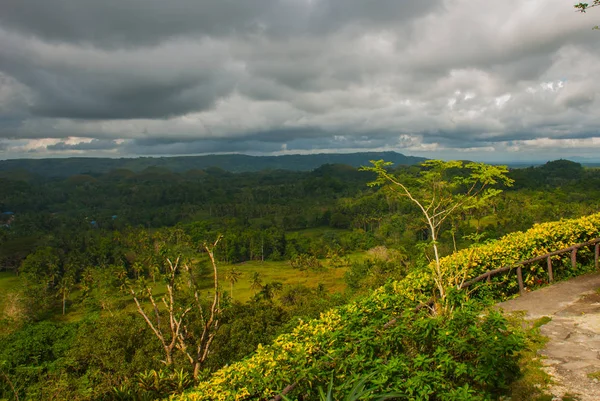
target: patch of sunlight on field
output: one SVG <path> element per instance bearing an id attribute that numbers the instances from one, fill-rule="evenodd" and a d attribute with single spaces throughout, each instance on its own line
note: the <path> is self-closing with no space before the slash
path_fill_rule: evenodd
<path id="1" fill-rule="evenodd" d="M 233 298 L 237 301 L 245 302 L 251 299 L 257 290 L 251 288 L 252 275 L 255 271 L 261 274 L 262 284 L 278 281 L 285 285 L 303 285 L 314 289 L 321 283 L 329 293 L 342 292 L 346 289 L 344 278 L 347 267 L 329 267 L 329 261 L 321 261 L 324 267 L 320 270 L 301 270 L 292 268 L 289 261 L 267 261 L 263 262 L 253 261 L 236 264 L 219 263 L 218 266 L 220 286 L 223 291 L 231 292 L 230 284 L 225 278 L 227 271 L 233 266 L 243 274 L 233 288 Z M 65 316 L 61 315 L 61 303 L 57 300 L 53 319 L 57 321 L 72 322 L 80 321 L 91 311 L 82 299 L 82 292 L 76 288 L 69 296 Z M 136 306 L 130 294 L 122 292 L 115 288 L 108 291 L 102 296 L 108 308 L 95 309 L 104 315 L 126 311 L 131 312 L 136 312 Z M 20 281 L 19 277 L 10 272 L 0 272 L 0 312 L 4 311 L 4 300 L 6 296 L 12 289 L 16 289 Z M 151 285 L 153 294 L 161 310 L 164 306 L 160 300 L 166 293 L 166 284 L 161 280 Z M 201 283 L 201 296 L 207 299 L 211 297 L 212 281 L 212 275 L 205 275 Z M 366 253 L 355 253 L 347 256 L 347 260 L 351 262 L 364 259 Z M 149 301 L 145 299 L 141 301 L 145 308 L 150 307 Z"/>
<path id="2" fill-rule="evenodd" d="M 226 272 L 233 266 L 243 274 L 233 288 L 233 299 L 244 302 L 250 299 L 256 291 L 250 287 L 254 271 L 260 273 L 264 285 L 275 281 L 279 281 L 285 285 L 295 285 L 299 284 L 304 285 L 310 288 L 315 288 L 320 284 L 324 285 L 326 291 L 331 293 L 344 291 L 346 287 L 343 277 L 348 268 L 342 267 L 337 268 L 331 267 L 325 267 L 321 270 L 301 270 L 292 268 L 288 261 L 275 262 L 269 261 L 262 262 L 258 261 L 253 261 L 233 265 L 225 264 L 219 264 L 219 279 L 223 290 L 230 291 L 230 283 L 225 280 Z"/>
<path id="3" fill-rule="evenodd" d="M 483 228 L 487 226 L 496 226 L 498 223 L 498 217 L 495 215 L 490 215 L 482 217 L 481 219 L 472 218 L 469 222 L 472 228 L 479 228 L 477 227 Z"/>

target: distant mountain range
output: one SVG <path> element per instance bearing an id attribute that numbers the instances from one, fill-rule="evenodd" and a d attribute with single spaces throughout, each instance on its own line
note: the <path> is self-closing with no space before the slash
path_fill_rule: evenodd
<path id="1" fill-rule="evenodd" d="M 425 158 L 408 156 L 392 151 L 388 152 L 367 152 L 343 154 L 322 154 L 267 156 L 252 156 L 240 154 L 212 155 L 198 156 L 122 158 L 118 159 L 106 158 L 66 158 L 44 159 L 17 159 L 0 161 L 0 171 L 4 172 L 13 171 L 26 171 L 33 174 L 48 177 L 65 177 L 77 174 L 86 174 L 95 175 L 102 174 L 119 169 L 123 169 L 139 172 L 149 168 L 157 168 L 165 169 L 175 172 L 183 172 L 196 169 L 218 168 L 232 172 L 249 172 L 267 170 L 279 170 L 309 171 L 326 164 L 344 164 L 356 167 L 369 164 L 369 161 L 382 159 L 392 162 L 396 165 L 412 165 L 426 160 Z"/>

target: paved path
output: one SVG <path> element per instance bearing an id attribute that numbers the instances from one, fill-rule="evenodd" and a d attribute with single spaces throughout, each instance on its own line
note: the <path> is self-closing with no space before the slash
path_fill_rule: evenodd
<path id="1" fill-rule="evenodd" d="M 526 319 L 534 320 L 544 316 L 552 317 L 552 321 L 541 327 L 541 333 L 550 340 L 540 353 L 546 357 L 544 361 L 548 373 L 554 377 L 556 382 L 550 389 L 551 393 L 558 397 L 566 394 L 577 395 L 581 401 L 600 401 L 600 384 L 597 380 L 589 378 L 586 374 L 600 371 L 600 295 L 597 291 L 600 287 L 600 272 L 582 276 L 528 293 L 518 298 L 498 304 L 506 311 L 526 311 Z"/>

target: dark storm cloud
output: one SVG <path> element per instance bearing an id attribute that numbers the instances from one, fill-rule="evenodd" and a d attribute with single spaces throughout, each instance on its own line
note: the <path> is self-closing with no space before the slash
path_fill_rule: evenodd
<path id="1" fill-rule="evenodd" d="M 210 108 L 219 97 L 228 93 L 231 88 L 230 84 L 221 87 L 210 80 L 200 81 L 191 78 L 164 82 L 123 82 L 121 87 L 113 85 L 109 88 L 101 81 L 95 81 L 84 78 L 77 82 L 72 81 L 67 85 L 56 87 L 56 82 L 67 78 L 68 73 L 61 76 L 52 77 L 56 80 L 32 78 L 39 92 L 40 102 L 31 108 L 31 112 L 37 115 L 45 117 L 64 117 L 78 119 L 119 119 L 142 118 L 164 118 Z"/>
<path id="2" fill-rule="evenodd" d="M 36 36 L 59 42 L 91 44 L 99 46 L 117 47 L 155 44 L 172 37 L 199 35 L 232 34 L 239 30 L 245 31 L 253 29 L 263 12 L 278 3 L 274 0 L 233 1 L 229 0 L 101 0 L 4 0 L 0 17 L 0 23 L 7 28 L 24 34 Z"/>
<path id="3" fill-rule="evenodd" d="M 28 110 L 37 116 L 91 119 L 164 118 L 208 109 L 238 86 L 245 88 L 261 76 L 294 88 L 319 89 L 333 84 L 322 80 L 323 64 L 333 60 L 314 55 L 327 53 L 319 44 L 320 38 L 307 41 L 304 49 L 271 41 L 261 44 L 260 35 L 274 34 L 277 38 L 302 34 L 318 35 L 354 24 L 380 24 L 405 21 L 431 9 L 439 2 L 410 4 L 389 0 L 380 0 L 368 6 L 364 1 L 335 0 L 310 2 L 301 0 L 289 1 L 261 0 L 243 1 L 157 1 L 121 0 L 117 1 L 61 0 L 51 2 L 40 0 L 8 0 L 0 14 L 0 28 L 7 30 L 0 42 L 0 71 L 4 71 L 33 92 Z M 340 68 L 338 87 L 347 86 L 347 79 L 359 78 L 356 73 L 345 76 Z M 246 68 L 249 76 L 243 77 L 231 68 Z M 90 44 L 103 47 L 103 51 L 78 44 Z M 32 39 L 29 34 L 43 41 L 52 41 L 49 45 Z M 232 38 L 238 45 L 229 44 L 223 36 Z M 310 68 L 308 63 L 315 58 L 320 61 Z M 230 45 L 236 54 L 228 54 Z M 260 36 L 249 39 L 246 34 Z"/>
<path id="4" fill-rule="evenodd" d="M 169 47 L 110 52 L 71 46 L 54 47 L 41 42 L 12 35 L 0 36 L 0 69 L 31 91 L 32 95 L 28 105 L 29 112 L 38 116 L 89 119 L 163 118 L 209 108 L 217 99 L 230 93 L 236 83 L 228 66 L 229 57 L 223 46 L 215 45 L 206 41 L 197 43 L 179 43 Z"/>
<path id="5" fill-rule="evenodd" d="M 232 137 L 205 139 L 200 139 L 196 137 L 191 137 L 172 135 L 171 136 L 163 135 L 152 137 L 138 138 L 131 141 L 126 145 L 128 150 L 139 149 L 145 148 L 154 151 L 158 149 L 172 148 L 174 146 L 190 146 L 186 153 L 226 152 L 228 148 L 232 151 L 242 151 L 246 145 L 248 151 L 259 151 L 263 148 L 269 151 L 280 150 L 282 145 L 297 139 L 310 142 L 330 135 L 328 133 L 316 127 L 301 127 L 303 128 L 278 129 L 248 133 L 241 137 Z M 198 151 L 204 146 L 210 150 L 202 151 Z"/>
<path id="6" fill-rule="evenodd" d="M 440 1 L 410 2 L 391 0 L 328 0 L 324 1 L 290 0 L 280 1 L 274 0 L 135 0 L 4 0 L 0 17 L 0 24 L 11 30 L 60 42 L 91 44 L 98 46 L 116 47 L 142 45 L 152 45 L 171 38 L 193 36 L 222 36 L 267 33 L 275 35 L 319 34 L 337 29 L 349 23 L 376 24 L 396 24 L 422 14 L 439 5 Z"/>

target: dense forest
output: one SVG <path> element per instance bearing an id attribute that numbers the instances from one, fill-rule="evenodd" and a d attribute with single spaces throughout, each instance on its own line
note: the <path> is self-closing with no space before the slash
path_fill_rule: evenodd
<path id="1" fill-rule="evenodd" d="M 377 319 L 373 294 L 427 267 L 436 257 L 491 243 L 511 233 L 528 230 L 535 224 L 589 215 L 600 210 L 600 171 L 562 159 L 536 167 L 509 170 L 505 186 L 500 182 L 494 195 L 452 214 L 440 224 L 434 255 L 431 246 L 432 232 L 417 205 L 390 185 L 367 185 L 378 179 L 377 171 L 340 164 L 326 164 L 308 171 L 270 170 L 233 173 L 217 167 L 189 170 L 152 166 L 137 170 L 119 168 L 50 177 L 23 170 L 1 173 L 0 182 L 0 398 L 41 400 L 158 399 L 213 382 L 205 381 L 222 368 L 249 357 L 258 348 L 280 338 L 301 338 L 318 316 L 352 321 L 354 304 L 365 308 L 365 319 Z M 444 384 L 464 375 L 453 370 L 447 376 L 421 379 L 440 383 L 434 394 L 455 394 L 442 399 L 473 399 L 471 389 L 488 380 L 489 387 L 477 390 L 497 397 L 519 373 L 511 348 L 523 343 L 517 330 L 489 358 L 503 358 L 505 365 L 483 373 L 477 370 L 483 362 L 474 356 L 463 360 L 466 377 L 484 375 L 473 381 L 456 380 L 457 388 Z M 490 314 L 477 333 L 463 334 L 464 324 L 478 319 L 479 309 L 462 309 L 450 320 L 420 320 L 429 309 L 422 308 L 383 337 L 379 346 L 391 351 L 393 339 L 406 331 L 415 343 L 402 345 L 410 349 L 433 330 L 456 331 L 458 337 L 484 348 L 483 338 L 498 336 L 490 327 L 503 324 L 502 317 Z M 426 165 L 398 165 L 385 171 L 415 185 L 429 172 Z M 327 387 L 329 377 L 304 377 L 309 389 L 294 395 L 300 399 L 318 399 L 317 386 Z M 348 386 L 376 381 L 367 368 L 363 377 L 347 377 Z M 465 179 L 470 176 L 462 163 L 443 173 Z M 268 400 L 276 389 L 238 396 Z M 455 198 L 465 194 L 465 184 L 452 189 Z M 360 343 L 360 330 L 354 328 L 349 338 Z M 331 370 L 335 365 L 317 366 L 310 369 Z M 431 393 L 414 396 L 418 399 L 432 397 Z M 503 372 L 497 383 L 489 380 Z M 390 358 L 385 365 L 393 372 Z M 339 369 L 336 377 L 346 377 Z M 365 359 L 360 366 L 372 365 Z"/>

